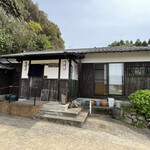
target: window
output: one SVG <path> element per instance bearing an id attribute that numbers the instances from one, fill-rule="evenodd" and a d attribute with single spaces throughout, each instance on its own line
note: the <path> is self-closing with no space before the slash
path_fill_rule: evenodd
<path id="1" fill-rule="evenodd" d="M 44 66 L 39 64 L 32 64 L 29 66 L 29 70 L 28 75 L 30 77 L 42 77 L 43 75 Z"/>
<path id="2" fill-rule="evenodd" d="M 140 77 L 146 76 L 150 76 L 150 67 L 148 66 L 133 66 L 131 67 L 127 67 L 127 76 L 132 77 L 139 77 L 142 76 Z"/>

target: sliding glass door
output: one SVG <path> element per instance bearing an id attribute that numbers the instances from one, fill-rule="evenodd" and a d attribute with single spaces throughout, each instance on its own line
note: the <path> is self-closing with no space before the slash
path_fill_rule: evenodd
<path id="1" fill-rule="evenodd" d="M 107 64 L 95 64 L 95 95 L 107 95 Z"/>
<path id="2" fill-rule="evenodd" d="M 94 79 L 94 92 L 95 96 L 102 95 L 123 95 L 124 76 L 124 64 L 122 63 L 114 63 L 104 64 L 100 63 L 102 64 L 95 64 Z"/>
<path id="3" fill-rule="evenodd" d="M 123 83 L 124 69 L 124 65 L 121 63 L 111 63 L 113 64 L 109 64 L 109 94 L 118 95 L 122 95 L 123 93 Z"/>

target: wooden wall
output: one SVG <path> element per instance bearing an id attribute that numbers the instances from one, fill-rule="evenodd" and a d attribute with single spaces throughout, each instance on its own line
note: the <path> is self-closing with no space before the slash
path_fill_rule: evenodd
<path id="1" fill-rule="evenodd" d="M 79 91 L 79 84 L 78 80 L 71 80 L 70 83 L 70 95 L 71 99 L 74 99 L 78 97 Z"/>
<path id="2" fill-rule="evenodd" d="M 125 83 L 124 87 L 125 91 L 125 96 L 129 96 L 129 95 L 137 90 L 144 89 L 150 89 L 150 77 L 140 76 L 128 76 L 127 73 L 127 69 L 128 67 L 145 66 L 150 66 L 150 63 L 142 62 L 138 63 L 125 63 L 124 69 L 125 73 Z"/>
<path id="3" fill-rule="evenodd" d="M 50 93 L 49 98 L 49 100 L 58 100 L 58 81 L 57 79 L 49 79 L 37 78 L 34 78 L 30 79 L 30 84 L 28 79 L 22 79 L 21 82 L 21 88 L 20 97 L 27 98 L 28 98 L 29 94 L 31 96 L 29 97 L 34 97 L 35 93 L 34 92 L 36 88 L 36 97 L 39 97 L 40 98 L 42 88 L 43 89 L 49 89 Z M 69 80 L 65 80 L 64 78 L 64 80 L 60 80 L 60 97 L 59 95 L 60 99 L 59 100 L 61 100 L 61 94 L 63 94 L 67 95 L 68 98 L 69 88 Z M 31 88 L 29 91 L 29 85 L 30 85 Z"/>
<path id="4" fill-rule="evenodd" d="M 28 97 L 29 87 L 29 80 L 27 79 L 22 79 L 21 82 L 20 87 L 21 85 L 20 93 L 20 97 L 23 98 L 27 98 Z"/>
<path id="5" fill-rule="evenodd" d="M 122 96 L 116 96 L 118 97 L 116 98 L 119 99 L 119 97 L 121 97 L 121 99 L 126 98 L 132 93 L 136 91 L 136 90 L 145 89 L 150 89 L 150 76 L 128 76 L 127 73 L 127 69 L 128 67 L 132 67 L 141 66 L 139 67 L 146 66 L 150 66 L 150 63 L 144 62 L 140 62 L 138 63 L 124 63 L 124 92 Z M 95 96 L 94 93 L 94 64 L 88 63 L 86 64 L 82 63 L 84 64 L 80 64 L 79 73 L 79 96 L 81 97 L 88 98 L 97 97 L 98 99 L 98 96 Z M 99 96 L 99 98 L 101 97 L 103 96 Z M 108 97 L 108 95 L 105 96 Z M 115 96 L 116 95 L 112 96 L 115 97 Z"/>
<path id="6" fill-rule="evenodd" d="M 53 79 L 49 80 L 51 79 L 46 79 L 44 80 L 44 84 L 43 88 L 45 89 L 49 89 L 50 93 L 50 94 L 49 97 L 50 95 L 50 100 L 57 100 L 58 98 L 58 81 L 55 79 Z"/>
<path id="7" fill-rule="evenodd" d="M 0 88 L 12 85 L 13 86 L 18 86 L 20 85 L 21 69 L 21 64 L 19 63 L 15 63 L 17 64 L 11 64 L 9 65 L 15 69 L 13 70 L 6 70 L 0 69 Z M 19 88 L 12 88 L 12 94 L 19 94 Z M 4 89 L 6 90 L 0 90 L 0 94 L 7 94 L 9 93 L 9 89 Z"/>
<path id="8" fill-rule="evenodd" d="M 88 64 L 83 64 L 79 67 L 82 67 L 80 68 L 79 77 L 80 75 L 79 82 L 79 92 L 80 90 L 79 95 L 81 97 L 85 97 L 83 98 L 93 97 L 94 95 L 94 64 L 92 64 L 86 63 Z"/>

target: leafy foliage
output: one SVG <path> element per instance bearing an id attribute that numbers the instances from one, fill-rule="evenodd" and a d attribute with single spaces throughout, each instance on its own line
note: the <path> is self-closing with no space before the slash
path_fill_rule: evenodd
<path id="1" fill-rule="evenodd" d="M 61 37 L 61 33 L 57 25 L 52 22 L 48 20 L 47 16 L 44 12 L 39 10 L 38 5 L 33 3 L 32 0 L 1 0 L 0 3 L 0 54 L 4 54 L 15 53 L 24 51 L 43 50 L 60 49 L 64 49 L 64 42 L 62 38 Z"/>
<path id="2" fill-rule="evenodd" d="M 137 46 L 142 46 L 142 41 L 141 43 L 140 39 L 137 39 L 134 45 Z"/>
<path id="3" fill-rule="evenodd" d="M 150 117 L 150 90 L 137 90 L 137 91 L 129 95 L 129 97 L 128 97 L 131 102 L 136 109 L 146 117 Z"/>
<path id="4" fill-rule="evenodd" d="M 123 40 L 117 41 L 115 41 L 109 45 L 110 47 L 117 46 L 134 46 L 132 45 L 137 46 L 148 46 L 149 43 L 150 45 L 150 41 L 149 39 L 148 43 L 145 41 L 141 42 L 140 39 L 137 39 L 135 43 L 134 44 L 132 40 L 129 42 L 128 40 L 124 41 Z"/>

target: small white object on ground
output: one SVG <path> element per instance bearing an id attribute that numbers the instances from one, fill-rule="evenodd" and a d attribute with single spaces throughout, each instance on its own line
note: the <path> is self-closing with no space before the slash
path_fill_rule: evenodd
<path id="1" fill-rule="evenodd" d="M 108 103 L 109 107 L 114 107 L 114 100 L 115 102 L 114 98 L 108 98 Z"/>

